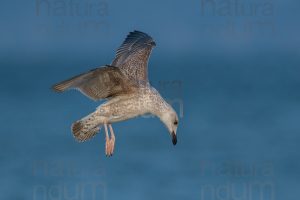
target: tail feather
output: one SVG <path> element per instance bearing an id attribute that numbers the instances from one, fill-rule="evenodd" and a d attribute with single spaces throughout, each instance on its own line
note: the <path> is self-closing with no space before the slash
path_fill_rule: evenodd
<path id="1" fill-rule="evenodd" d="M 92 128 L 89 129 L 85 127 L 81 121 L 76 121 L 72 126 L 72 131 L 73 135 L 78 142 L 83 142 L 93 138 L 100 130 L 102 128 L 99 126 Z"/>
<path id="2" fill-rule="evenodd" d="M 72 124 L 72 127 L 71 127 L 73 135 L 77 141 L 82 142 L 86 141 L 94 137 L 100 130 L 100 125 L 96 123 L 96 121 L 93 116 L 92 114 Z"/>

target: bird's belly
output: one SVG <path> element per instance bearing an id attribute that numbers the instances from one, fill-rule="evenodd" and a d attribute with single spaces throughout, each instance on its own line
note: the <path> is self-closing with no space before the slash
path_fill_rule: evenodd
<path id="1" fill-rule="evenodd" d="M 129 113 L 125 115 L 124 114 L 118 115 L 113 115 L 109 118 L 108 122 L 109 120 L 109 123 L 113 123 L 123 121 L 128 120 L 132 118 L 133 118 L 137 117 L 143 114 L 131 113 Z"/>
<path id="2" fill-rule="evenodd" d="M 145 114 L 149 112 L 145 103 L 143 100 L 134 98 L 130 98 L 128 99 L 121 99 L 117 101 L 108 102 L 98 108 L 104 112 L 105 112 L 105 116 L 107 117 L 109 123 L 113 123 L 126 120 L 140 116 Z"/>

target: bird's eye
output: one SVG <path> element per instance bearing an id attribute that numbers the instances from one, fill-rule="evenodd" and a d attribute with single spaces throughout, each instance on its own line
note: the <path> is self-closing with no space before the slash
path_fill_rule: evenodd
<path id="1" fill-rule="evenodd" d="M 178 121 L 174 121 L 174 125 L 178 125 Z"/>

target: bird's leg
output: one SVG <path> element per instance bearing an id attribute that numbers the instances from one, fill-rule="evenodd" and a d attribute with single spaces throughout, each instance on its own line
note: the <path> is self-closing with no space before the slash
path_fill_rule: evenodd
<path id="1" fill-rule="evenodd" d="M 105 140 L 106 138 L 105 146 L 105 150 L 106 156 L 110 156 L 111 155 L 110 150 L 110 140 L 108 132 L 107 124 L 105 123 L 104 122 L 105 134 Z"/>
<path id="2" fill-rule="evenodd" d="M 110 142 L 111 153 L 112 155 L 114 151 L 115 141 L 115 135 L 111 124 L 109 124 L 109 127 L 111 135 Z"/>

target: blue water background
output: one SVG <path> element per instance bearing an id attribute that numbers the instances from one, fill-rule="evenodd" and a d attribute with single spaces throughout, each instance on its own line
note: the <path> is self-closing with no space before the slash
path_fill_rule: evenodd
<path id="1" fill-rule="evenodd" d="M 65 11 L 65 15 L 48 14 L 47 5 L 54 6 L 54 1 L 44 1 L 13 1 L 1 3 L 0 63 L 1 69 L 0 89 L 1 93 L 0 108 L 1 139 L 0 144 L 0 199 L 156 199 L 193 199 L 197 200 L 226 199 L 250 200 L 255 199 L 282 199 L 287 200 L 299 198 L 300 174 L 300 122 L 300 82 L 299 13 L 297 9 L 299 3 L 295 1 L 262 1 L 274 5 L 274 13 L 265 14 L 261 11 L 240 16 L 234 13 L 224 16 L 212 12 L 210 5 L 204 3 L 205 14 L 201 8 L 203 1 L 115 1 L 106 1 L 108 14 L 73 16 Z M 174 107 L 181 114 L 178 131 L 178 143 L 174 148 L 166 129 L 157 118 L 145 117 L 119 123 L 113 126 L 117 137 L 115 154 L 110 158 L 106 158 L 104 152 L 104 136 L 102 131 L 92 140 L 85 143 L 76 143 L 70 131 L 70 124 L 93 111 L 102 102 L 93 102 L 75 90 L 59 95 L 49 89 L 55 83 L 77 74 L 111 62 L 114 52 L 129 31 L 136 29 L 147 32 L 155 39 L 157 46 L 154 50 L 149 63 L 149 77 L 153 86 L 157 88 L 166 99 L 182 102 L 182 108 L 175 102 Z M 98 29 L 80 27 L 84 23 L 99 20 L 104 24 Z M 245 27 L 249 23 L 270 23 L 263 27 L 255 25 L 250 31 Z M 253 189 L 255 184 L 266 184 L 266 188 Z M 238 1 L 246 7 L 252 6 L 249 1 Z M 216 5 L 220 7 L 221 1 L 213 1 Z M 66 30 L 58 28 L 63 23 Z M 96 185 L 96 189 L 91 188 L 88 184 Z M 49 12 L 55 12 L 53 7 Z"/>

